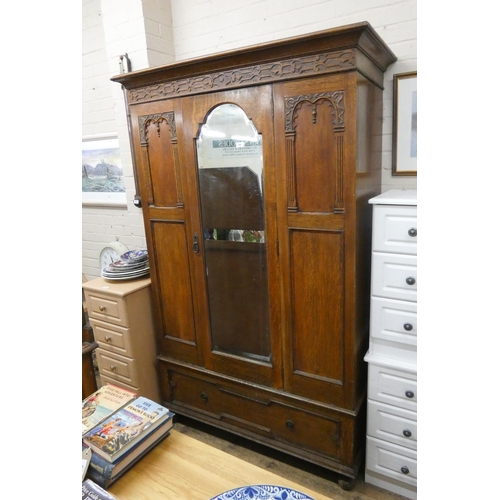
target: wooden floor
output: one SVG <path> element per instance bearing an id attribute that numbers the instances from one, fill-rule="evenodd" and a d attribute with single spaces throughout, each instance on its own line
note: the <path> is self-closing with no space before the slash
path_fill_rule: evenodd
<path id="1" fill-rule="evenodd" d="M 108 490 L 120 500 L 208 500 L 227 490 L 241 486 L 253 484 L 272 484 L 292 488 L 307 494 L 316 500 L 398 500 L 402 497 L 364 483 L 362 472 L 352 491 L 344 491 L 336 484 L 339 476 L 329 471 L 225 432 L 177 415 L 174 427 L 169 436 L 111 487 Z"/>

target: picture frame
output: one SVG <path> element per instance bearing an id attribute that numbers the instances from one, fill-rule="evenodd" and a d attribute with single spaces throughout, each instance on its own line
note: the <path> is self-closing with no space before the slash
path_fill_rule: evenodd
<path id="1" fill-rule="evenodd" d="M 118 138 L 116 134 L 86 136 L 82 138 L 82 205 L 95 206 L 103 206 L 126 207 L 126 194 Z"/>
<path id="2" fill-rule="evenodd" d="M 392 174 L 395 176 L 417 176 L 417 71 L 394 74 L 393 87 L 393 136 L 392 159 Z"/>

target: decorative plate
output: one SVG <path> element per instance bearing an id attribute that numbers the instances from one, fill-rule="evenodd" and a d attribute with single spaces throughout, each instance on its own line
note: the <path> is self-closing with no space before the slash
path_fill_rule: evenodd
<path id="1" fill-rule="evenodd" d="M 107 272 L 111 272 L 120 271 L 126 269 L 137 269 L 146 267 L 149 261 L 138 262 L 130 260 L 119 260 L 111 263 L 105 268 Z"/>
<path id="2" fill-rule="evenodd" d="M 146 250 L 133 250 L 127 252 L 120 256 L 121 258 L 126 260 L 130 259 L 131 260 L 135 260 L 146 259 L 148 255 L 148 251 Z"/>
<path id="3" fill-rule="evenodd" d="M 230 490 L 210 499 L 213 500 L 300 500 L 314 500 L 313 498 L 301 492 L 280 486 L 270 485 L 249 485 Z"/>
<path id="4" fill-rule="evenodd" d="M 107 272 L 105 267 L 101 272 L 101 275 L 104 279 L 109 280 L 125 280 L 137 278 L 144 276 L 149 274 L 149 266 L 142 269 L 139 269 L 126 272 L 125 271 L 121 272 L 113 272 L 111 273 Z"/>

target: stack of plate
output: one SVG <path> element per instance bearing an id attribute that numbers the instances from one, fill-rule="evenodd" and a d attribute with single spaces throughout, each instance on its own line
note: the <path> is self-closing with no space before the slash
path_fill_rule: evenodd
<path id="1" fill-rule="evenodd" d="M 113 262 L 102 269 L 101 274 L 102 277 L 108 280 L 124 280 L 137 278 L 149 274 L 149 263 L 147 250 L 135 250 L 127 252 L 120 256 L 120 260 Z"/>

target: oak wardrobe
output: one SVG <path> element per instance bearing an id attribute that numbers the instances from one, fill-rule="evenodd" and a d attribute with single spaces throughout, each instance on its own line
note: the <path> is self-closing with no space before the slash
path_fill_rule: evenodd
<path id="1" fill-rule="evenodd" d="M 384 70 L 397 58 L 367 22 L 351 25 L 120 75 L 112 79 L 124 86 L 138 192 L 136 205 L 142 206 L 150 262 L 162 402 L 172 410 L 302 458 L 341 474 L 341 486 L 349 488 L 363 462 L 366 406 L 366 365 L 362 359 L 368 348 L 370 283 L 371 213 L 368 200 L 381 192 L 382 102 Z"/>

